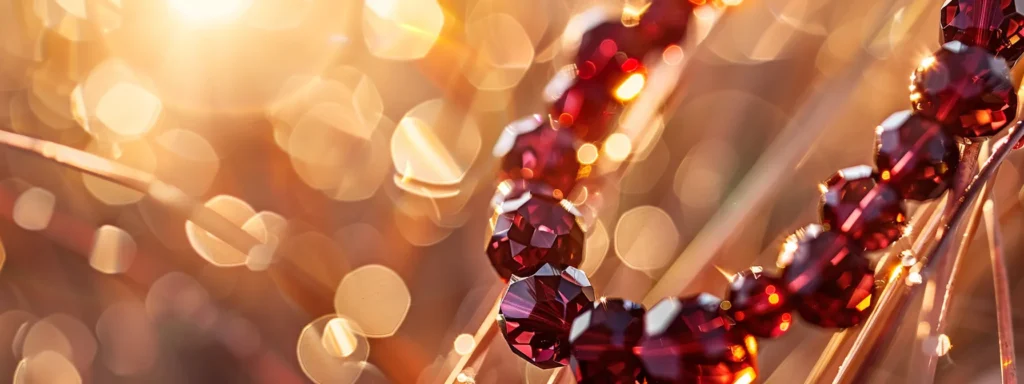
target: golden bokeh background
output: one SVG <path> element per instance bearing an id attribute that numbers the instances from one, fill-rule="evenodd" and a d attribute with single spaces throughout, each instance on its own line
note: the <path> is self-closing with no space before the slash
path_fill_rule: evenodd
<path id="1" fill-rule="evenodd" d="M 0 380 L 18 383 L 472 383 L 548 383 L 552 376 L 517 359 L 486 325 L 501 287 L 482 250 L 496 181 L 497 156 L 506 153 L 516 130 L 546 117 L 544 107 L 570 80 L 566 67 L 585 27 L 622 9 L 622 0 L 0 0 L 0 129 L 65 145 L 95 156 L 73 158 L 109 171 L 123 164 L 152 188 L 140 190 L 15 150 L 0 150 Z M 669 107 L 599 143 L 582 144 L 576 156 L 592 176 L 564 197 L 578 206 L 587 230 L 585 270 L 599 294 L 641 301 L 658 280 L 678 278 L 687 293 L 725 291 L 721 271 L 734 272 L 752 264 L 771 266 L 784 236 L 816 218 L 817 183 L 838 168 L 869 162 L 875 126 L 892 112 L 907 108 L 907 74 L 937 46 L 939 0 L 848 1 L 828 0 L 723 0 L 729 11 L 708 7 L 695 12 L 694 34 L 706 37 L 700 45 L 674 46 L 652 59 L 651 67 L 685 68 Z M 986 247 L 979 241 L 965 260 L 947 333 L 933 335 L 910 314 L 893 346 L 906 345 L 922 334 L 944 358 L 938 365 L 938 382 L 994 382 L 999 366 Z M 768 383 L 801 382 L 829 338 L 827 331 L 799 325 L 783 339 L 763 342 L 759 375 Z M 1013 281 L 1022 282 L 1021 158 L 1015 154 L 998 175 L 995 194 Z M 897 347 L 872 369 L 871 382 L 904 382 L 909 352 Z M 211 211 L 256 245 L 245 251 L 211 233 Z M 641 90 L 659 86 L 641 77 L 620 88 L 620 98 L 646 103 Z M 678 263 L 689 266 L 682 275 L 665 275 Z M 1024 309 L 1024 290 L 1015 284 L 1016 302 Z"/>

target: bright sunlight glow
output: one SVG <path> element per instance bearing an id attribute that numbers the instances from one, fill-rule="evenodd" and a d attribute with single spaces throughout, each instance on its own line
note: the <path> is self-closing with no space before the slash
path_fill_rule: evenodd
<path id="1" fill-rule="evenodd" d="M 242 16 L 252 4 L 252 0 L 168 0 L 168 4 L 171 10 L 188 22 L 204 24 L 214 24 L 231 22 Z"/>

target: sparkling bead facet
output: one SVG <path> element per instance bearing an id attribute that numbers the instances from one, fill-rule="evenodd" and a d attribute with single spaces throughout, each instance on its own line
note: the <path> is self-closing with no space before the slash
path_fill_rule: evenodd
<path id="1" fill-rule="evenodd" d="M 921 201 L 937 198 L 949 188 L 959 163 L 959 150 L 954 138 L 948 135 L 938 123 L 906 110 L 890 115 L 879 127 L 876 143 L 875 161 L 881 181 L 894 187 L 903 198 Z"/>
<path id="2" fill-rule="evenodd" d="M 577 137 L 588 142 L 599 141 L 606 135 L 614 118 L 622 109 L 622 104 L 615 100 L 607 84 L 602 84 L 598 82 L 585 82 L 578 82 L 571 87 L 552 105 L 551 118 L 558 122 L 563 129 L 567 128 L 572 130 Z"/>
<path id="3" fill-rule="evenodd" d="M 1024 52 L 1024 9 L 1024 0 L 946 0 L 942 7 L 940 20 L 943 42 L 959 41 L 969 45 L 983 47 L 1013 64 Z"/>
<path id="4" fill-rule="evenodd" d="M 992 135 L 1014 120 L 1017 110 L 1017 98 L 1005 61 L 991 55 L 982 48 L 968 46 L 958 41 L 954 41 L 945 44 L 933 57 L 924 60 L 912 77 L 911 92 L 911 103 L 918 112 L 943 124 L 947 131 L 956 136 L 972 138 Z"/>
<path id="5" fill-rule="evenodd" d="M 611 384 L 634 383 L 641 370 L 641 364 L 632 352 L 642 334 L 644 309 L 641 305 L 622 299 L 604 299 L 596 301 L 592 309 L 583 313 L 576 318 L 572 325 L 569 339 L 572 350 L 570 366 L 578 383 Z"/>
<path id="6" fill-rule="evenodd" d="M 578 267 L 583 257 L 583 243 L 584 235 L 578 220 L 578 214 L 569 202 L 523 192 L 517 199 L 506 201 L 497 209 L 492 221 L 492 236 L 487 248 L 487 254 L 493 266 L 502 278 L 507 279 L 511 276 L 527 276 L 532 274 L 543 264 L 550 263 L 556 266 L 567 266 Z"/>
<path id="7" fill-rule="evenodd" d="M 592 307 L 594 296 L 593 290 L 586 276 L 580 270 L 570 267 L 562 269 L 547 264 L 539 268 L 535 274 L 523 278 L 513 277 L 499 305 L 499 328 L 513 352 L 540 368 L 553 368 L 566 365 L 570 354 L 569 337 L 570 326 L 575 318 L 583 311 Z"/>
<path id="8" fill-rule="evenodd" d="M 844 233 L 863 245 L 868 250 L 877 250 L 885 248 L 901 237 L 906 225 L 906 216 L 899 194 L 889 185 L 875 181 L 873 171 L 869 166 L 857 166 L 840 170 L 825 183 L 821 207 L 821 222 L 827 229 Z"/>
<path id="9" fill-rule="evenodd" d="M 582 38 L 575 62 L 579 79 L 610 85 L 618 84 L 625 78 L 626 74 L 640 69 L 640 61 L 650 47 L 641 37 L 634 28 L 627 27 L 618 22 L 609 22 L 598 25 L 586 32 Z"/>
<path id="10" fill-rule="evenodd" d="M 730 383 L 746 381 L 753 382 L 757 375 L 756 366 L 757 343 L 754 337 L 737 328 L 730 329 L 730 321 L 721 314 L 719 299 L 705 293 L 694 297 L 684 298 L 666 298 L 650 309 L 644 317 L 644 333 L 635 351 L 642 362 L 649 382 L 656 383 Z"/>
<path id="11" fill-rule="evenodd" d="M 772 338 L 780 336 L 788 330 L 792 322 L 791 307 L 785 287 L 780 278 L 764 274 L 758 267 L 739 272 L 731 281 L 728 299 L 729 305 L 726 312 L 741 328 L 758 337 Z"/>
<path id="12" fill-rule="evenodd" d="M 819 226 L 813 224 L 791 238 L 779 260 L 786 265 L 781 276 L 795 308 L 806 321 L 819 326 L 833 328 L 847 328 L 861 323 L 870 313 L 873 307 L 875 287 L 873 273 L 868 261 L 844 234 L 825 231 Z"/>
<path id="13" fill-rule="evenodd" d="M 568 194 L 575 185 L 580 166 L 576 153 L 575 138 L 572 132 L 567 129 L 558 129 L 547 122 L 535 129 L 518 135 L 512 148 L 503 158 L 502 163 L 503 179 L 519 179 L 540 181 L 558 190 L 563 194 Z"/>

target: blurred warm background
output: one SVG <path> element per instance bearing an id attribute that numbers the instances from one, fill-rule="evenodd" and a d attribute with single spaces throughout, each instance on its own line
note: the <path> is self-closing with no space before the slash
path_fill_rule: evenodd
<path id="1" fill-rule="evenodd" d="M 0 381 L 22 383 L 442 383 L 547 383 L 551 374 L 524 365 L 493 332 L 478 334 L 502 288 L 483 253 L 497 164 L 491 150 L 506 123 L 544 110 L 546 84 L 570 59 L 586 11 L 596 6 L 621 10 L 621 0 L 0 0 L 0 129 L 63 144 L 134 168 L 172 185 L 277 251 L 241 253 L 194 223 L 179 209 L 159 199 L 18 151 L 0 150 L 0 235 L 4 259 L 0 273 Z M 591 148 L 580 159 L 608 155 L 626 162 L 609 177 L 598 177 L 572 196 L 585 215 L 589 238 L 584 266 L 599 294 L 641 300 L 658 281 L 671 279 L 686 292 L 725 292 L 725 273 L 753 264 L 772 265 L 782 237 L 816 219 L 817 183 L 836 169 L 870 161 L 875 126 L 892 112 L 907 108 L 907 75 L 937 46 L 939 1 L 735 0 L 716 24 L 712 13 L 696 15 L 703 44 L 664 56 L 662 65 L 687 65 L 669 107 L 649 122 L 639 146 Z M 963 264 L 946 336 L 953 348 L 939 348 L 938 383 L 997 382 L 999 363 L 987 247 L 978 240 Z M 763 343 L 760 376 L 767 383 L 801 383 L 831 333 L 800 325 L 782 339 Z M 1023 282 L 1019 154 L 997 175 L 996 200 L 1014 282 Z M 886 360 L 873 368 L 872 382 L 907 382 L 907 359 L 915 349 L 916 311 L 911 312 Z M 1024 291 L 1015 283 L 1015 297 L 1024 316 Z M 665 275 L 673 263 L 688 266 L 682 274 Z"/>

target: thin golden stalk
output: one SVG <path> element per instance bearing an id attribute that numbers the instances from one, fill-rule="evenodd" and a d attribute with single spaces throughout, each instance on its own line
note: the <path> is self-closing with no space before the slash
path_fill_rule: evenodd
<path id="1" fill-rule="evenodd" d="M 151 174 L 83 151 L 52 142 L 5 131 L 0 131 L 0 146 L 16 150 L 45 159 L 71 169 L 98 177 L 145 194 L 169 209 L 187 218 L 203 229 L 240 251 L 247 255 L 251 248 L 259 244 L 258 240 L 216 212 L 197 202 L 177 188 L 161 181 Z"/>
<path id="2" fill-rule="evenodd" d="M 991 191 L 986 197 L 983 210 L 989 248 L 996 306 L 996 317 L 999 343 L 1001 376 L 1003 384 L 1017 383 L 1016 362 L 1014 347 L 1014 334 L 1012 320 L 1012 306 L 1000 225 L 995 213 L 995 203 Z"/>
<path id="3" fill-rule="evenodd" d="M 976 203 L 963 235 L 960 247 L 952 258 L 945 258 L 936 265 L 934 275 L 928 282 L 927 290 L 935 293 L 925 297 L 918 315 L 918 324 L 929 326 L 929 334 L 919 334 L 917 342 L 922 343 L 930 338 L 934 339 L 944 334 L 947 316 L 951 304 L 957 276 L 964 255 L 976 231 L 981 214 L 981 205 Z M 956 207 L 957 199 L 977 172 L 977 164 L 981 149 L 981 143 L 972 143 L 965 147 L 961 157 L 961 164 L 953 187 L 950 191 L 954 198 L 949 201 L 945 208 L 944 215 L 951 213 Z M 920 368 L 915 370 L 914 379 L 922 383 L 932 383 L 938 356 L 934 348 L 927 349 L 921 344 L 919 348 L 912 348 L 911 361 L 910 366 Z"/>

